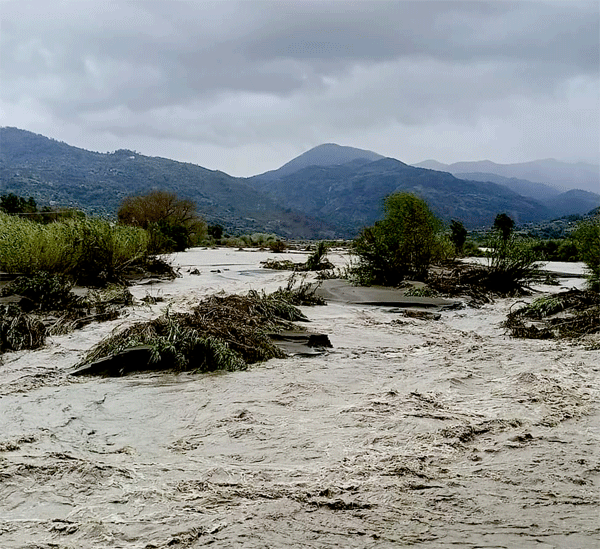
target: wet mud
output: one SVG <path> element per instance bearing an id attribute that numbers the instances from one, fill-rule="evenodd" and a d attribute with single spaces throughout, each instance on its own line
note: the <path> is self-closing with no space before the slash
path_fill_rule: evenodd
<path id="1" fill-rule="evenodd" d="M 134 307 L 127 317 L 56 338 L 42 350 L 6 354 L 0 368 L 0 547 L 41 548 L 301 547 L 426 547 L 598 548 L 600 541 L 600 353 L 569 341 L 513 339 L 501 325 L 514 300 L 499 300 L 481 307 L 445 310 L 437 321 L 401 316 L 388 307 L 340 303 L 302 309 L 311 320 L 310 330 L 327 335 L 333 346 L 325 354 L 269 360 L 246 371 L 206 374 L 145 373 L 124 378 L 74 378 L 67 375 L 85 352 L 114 328 L 159 314 L 163 306 L 184 310 L 196 299 L 220 290 L 273 289 L 285 284 L 285 273 L 269 272 L 258 265 L 268 254 L 216 250 L 178 255 L 181 265 L 197 267 L 202 274 L 147 288 L 132 288 L 138 300 L 148 293 L 166 298 L 164 303 Z"/>

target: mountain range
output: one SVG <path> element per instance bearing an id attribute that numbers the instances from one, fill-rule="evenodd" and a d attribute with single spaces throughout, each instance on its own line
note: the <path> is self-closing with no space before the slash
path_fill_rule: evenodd
<path id="1" fill-rule="evenodd" d="M 458 177 L 462 177 L 466 174 L 490 174 L 510 179 L 518 179 L 530 182 L 543 184 L 547 187 L 552 187 L 556 190 L 563 191 L 577 189 L 595 193 L 600 193 L 600 166 L 581 162 L 575 163 L 567 163 L 558 161 L 554 159 L 546 159 L 522 163 L 510 164 L 498 164 L 488 160 L 472 162 L 459 162 L 451 164 L 444 164 L 431 159 L 414 165 L 418 167 L 448 172 Z"/>
<path id="2" fill-rule="evenodd" d="M 52 202 L 81 208 L 87 211 L 114 215 L 124 196 L 143 193 L 156 188 L 168 190 L 195 201 L 199 212 L 209 223 L 222 225 L 232 234 L 247 232 L 274 232 L 286 238 L 348 238 L 381 217 L 383 200 L 388 194 L 401 190 L 414 192 L 426 200 L 434 212 L 444 220 L 457 219 L 472 228 L 490 225 L 498 213 L 505 212 L 518 223 L 535 222 L 571 214 L 582 214 L 600 205 L 600 195 L 585 189 L 564 192 L 556 187 L 571 188 L 581 173 L 593 173 L 593 166 L 540 161 L 542 167 L 556 166 L 556 175 L 545 182 L 522 178 L 516 165 L 502 165 L 489 162 L 444 165 L 430 161 L 414 166 L 368 151 L 329 143 L 313 148 L 275 170 L 249 178 L 239 178 L 195 165 L 157 157 L 148 157 L 126 149 L 108 153 L 91 152 L 17 128 L 0 128 L 0 195 L 10 191 L 25 197 L 32 196 L 41 204 Z M 530 174 L 533 165 L 538 166 L 536 178 L 541 178 L 542 169 L 535 163 L 529 163 Z M 590 175 L 581 186 L 593 187 L 593 179 Z M 573 166 L 573 174 L 568 172 L 567 166 Z M 559 182 L 557 174 L 565 175 Z"/>

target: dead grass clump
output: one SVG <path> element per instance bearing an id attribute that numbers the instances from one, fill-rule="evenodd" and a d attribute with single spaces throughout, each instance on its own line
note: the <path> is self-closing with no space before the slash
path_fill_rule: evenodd
<path id="1" fill-rule="evenodd" d="M 473 304 L 478 305 L 492 302 L 492 296 L 487 282 L 488 274 L 488 270 L 484 267 L 467 265 L 459 263 L 454 263 L 450 267 L 446 267 L 436 272 L 430 272 L 427 282 L 429 288 L 438 294 L 449 296 L 466 296 L 470 297 Z"/>
<path id="2" fill-rule="evenodd" d="M 3 316 L 4 343 L 0 347 L 0 353 L 10 350 L 31 349 L 39 347 L 43 344 L 45 336 L 62 335 L 83 327 L 94 321 L 107 321 L 119 318 L 122 307 L 132 305 L 133 297 L 127 287 L 111 283 L 102 289 L 90 290 L 85 297 L 78 297 L 72 291 L 72 282 L 68 277 L 42 272 L 35 275 L 19 277 L 3 288 L 0 297 L 4 296 L 14 301 L 9 308 L 5 308 Z M 44 328 L 42 337 L 40 326 Z M 28 329 L 31 333 L 26 335 Z"/>
<path id="3" fill-rule="evenodd" d="M 301 264 L 293 262 L 290 260 L 274 260 L 271 259 L 261 262 L 263 268 L 275 270 L 286 270 L 295 271 Z"/>
<path id="4" fill-rule="evenodd" d="M 44 345 L 47 333 L 46 328 L 42 322 L 34 316 L 24 313 L 17 307 L 9 305 L 0 306 L 0 354 L 4 352 L 38 348 Z"/>
<path id="5" fill-rule="evenodd" d="M 600 332 L 600 294 L 587 290 L 578 290 L 574 289 L 550 296 L 541 297 L 526 305 L 509 313 L 505 322 L 505 326 L 513 337 L 540 339 L 563 338 L 576 338 Z"/>

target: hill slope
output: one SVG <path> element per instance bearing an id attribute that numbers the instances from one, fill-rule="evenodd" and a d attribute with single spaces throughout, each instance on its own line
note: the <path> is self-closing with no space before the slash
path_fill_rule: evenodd
<path id="1" fill-rule="evenodd" d="M 0 193 L 13 192 L 24 197 L 33 196 L 40 203 L 52 202 L 65 206 L 79 207 L 86 211 L 114 215 L 123 197 L 134 194 L 140 194 L 156 188 L 175 192 L 178 196 L 195 200 L 200 214 L 210 223 L 221 223 L 231 232 L 267 231 L 290 237 L 312 238 L 335 236 L 335 231 L 324 222 L 308 218 L 303 214 L 283 208 L 272 199 L 250 187 L 242 179 L 233 177 L 223 172 L 210 170 L 191 164 L 154 157 L 147 157 L 128 150 L 120 150 L 113 153 L 97 153 L 82 149 L 16 128 L 0 128 Z"/>
<path id="2" fill-rule="evenodd" d="M 560 195 L 560 191 L 554 187 L 544 184 L 511 177 L 511 178 L 500 176 L 496 174 L 476 172 L 470 173 L 461 173 L 457 172 L 452 174 L 456 177 L 467 180 L 487 182 L 491 182 L 502 185 L 523 196 L 533 198 L 541 202 Z"/>

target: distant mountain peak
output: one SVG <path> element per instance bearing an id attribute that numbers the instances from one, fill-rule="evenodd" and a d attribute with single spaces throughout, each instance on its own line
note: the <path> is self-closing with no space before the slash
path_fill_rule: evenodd
<path id="1" fill-rule="evenodd" d="M 324 143 L 313 148 L 303 153 L 285 164 L 276 170 L 270 171 L 254 177 L 268 179 L 276 179 L 290 174 L 311 166 L 332 166 L 345 164 L 357 160 L 377 161 L 386 157 L 372 151 L 346 146 L 339 145 L 334 143 Z"/>

